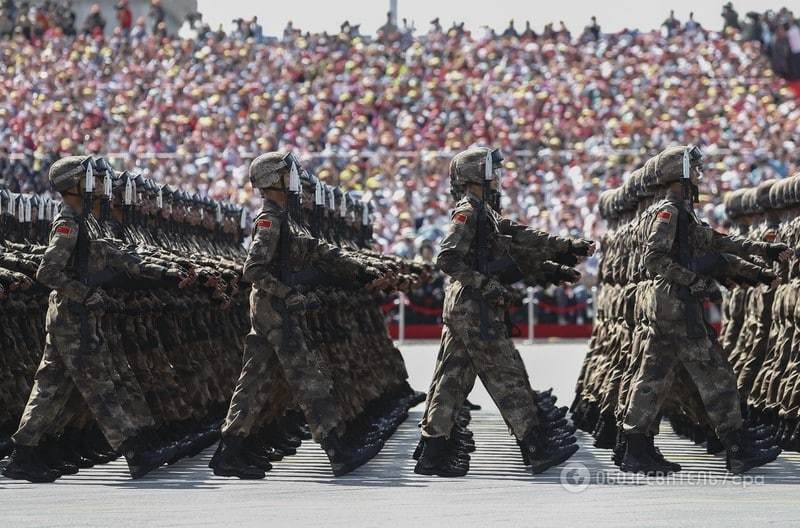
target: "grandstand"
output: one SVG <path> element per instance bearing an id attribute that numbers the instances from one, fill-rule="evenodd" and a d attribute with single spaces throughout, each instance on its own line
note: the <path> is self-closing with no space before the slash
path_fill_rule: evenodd
<path id="1" fill-rule="evenodd" d="M 688 23 L 673 30 L 574 36 L 554 29 L 542 35 L 504 31 L 478 36 L 458 26 L 449 29 L 436 26 L 421 34 L 393 26 L 370 37 L 345 24 L 339 34 L 308 34 L 291 27 L 280 37 L 263 37 L 244 24 L 227 36 L 196 23 L 192 38 L 152 36 L 146 27 L 126 33 L 68 36 L 53 25 L 39 36 L 14 31 L 0 39 L 3 75 L 0 97 L 0 168 L 10 189 L 23 192 L 47 191 L 43 169 L 62 153 L 87 152 L 106 155 L 123 167 L 137 166 L 151 177 L 221 199 L 259 206 L 246 180 L 246 166 L 254 154 L 276 148 L 292 148 L 328 183 L 364 190 L 377 201 L 375 237 L 386 250 L 417 249 L 424 240 L 437 241 L 447 221 L 447 165 L 450 154 L 473 144 L 493 144 L 507 153 L 504 206 L 509 215 L 552 232 L 598 239 L 603 227 L 594 210 L 599 190 L 619 185 L 631 168 L 671 143 L 701 144 L 708 160 L 701 206 L 714 227 L 725 227 L 720 200 L 727 190 L 798 171 L 800 107 L 785 81 L 773 73 L 761 43 L 745 30 L 708 31 Z M 773 17 L 794 21 L 786 10 Z"/>

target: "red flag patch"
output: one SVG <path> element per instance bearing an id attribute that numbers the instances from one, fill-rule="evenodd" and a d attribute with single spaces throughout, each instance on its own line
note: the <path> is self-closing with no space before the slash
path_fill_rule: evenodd
<path id="1" fill-rule="evenodd" d="M 65 225 L 61 225 L 56 228 L 56 233 L 65 235 L 69 235 L 71 232 L 71 228 Z"/>
<path id="2" fill-rule="evenodd" d="M 668 222 L 671 219 L 672 213 L 666 210 L 663 210 L 658 213 L 657 217 L 659 220 Z"/>
<path id="3" fill-rule="evenodd" d="M 773 230 L 769 230 L 765 235 L 765 241 L 772 243 L 773 242 L 777 239 L 777 233 Z"/>
<path id="4" fill-rule="evenodd" d="M 257 222 L 257 228 L 271 229 L 272 225 L 272 221 L 268 219 L 264 219 Z"/>
<path id="5" fill-rule="evenodd" d="M 462 213 L 459 213 L 455 214 L 454 219 L 453 219 L 455 223 L 464 224 L 466 224 L 468 217 L 466 214 Z"/>

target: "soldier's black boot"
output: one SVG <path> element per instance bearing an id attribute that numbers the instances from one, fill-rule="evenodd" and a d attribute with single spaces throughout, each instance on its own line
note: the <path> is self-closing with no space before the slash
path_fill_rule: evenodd
<path id="1" fill-rule="evenodd" d="M 775 460 L 781 452 L 781 448 L 776 446 L 764 449 L 753 447 L 747 443 L 744 439 L 741 431 L 734 431 L 726 435 L 721 439 L 726 448 L 727 454 L 727 462 L 726 466 L 729 471 L 734 474 L 740 474 L 752 469 L 766 464 Z"/>
<path id="2" fill-rule="evenodd" d="M 50 437 L 42 442 L 39 447 L 42 461 L 50 468 L 60 473 L 61 476 L 77 474 L 79 469 L 76 465 L 64 459 L 62 455 L 57 442 L 54 438 Z"/>
<path id="3" fill-rule="evenodd" d="M 418 461 L 422 453 L 424 443 L 423 441 L 423 437 L 420 437 L 420 439 L 412 455 L 412 459 L 416 461 Z"/>
<path id="4" fill-rule="evenodd" d="M 72 428 L 68 428 L 61 434 L 61 440 L 62 452 L 65 459 L 66 460 L 74 464 L 80 469 L 84 469 L 93 467 L 94 463 L 89 459 L 81 455 L 77 450 L 81 444 L 80 431 Z"/>
<path id="5" fill-rule="evenodd" d="M 2 471 L 3 475 L 11 479 L 20 480 L 24 480 L 35 483 L 46 483 L 53 482 L 60 476 L 59 472 L 48 467 L 42 460 L 36 447 L 26 446 L 16 446 L 7 464 Z"/>
<path id="6" fill-rule="evenodd" d="M 242 453 L 246 461 L 252 465 L 266 472 L 270 471 L 273 467 L 269 459 L 269 454 L 259 442 L 253 438 L 249 438 L 245 441 Z"/>
<path id="7" fill-rule="evenodd" d="M 425 437 L 421 437 L 422 448 L 422 452 L 414 469 L 414 473 L 422 475 L 434 475 L 449 478 L 460 477 L 466 475 L 469 468 L 467 464 L 461 463 L 450 452 L 448 440 L 444 437 L 437 437 L 433 438 Z"/>
<path id="8" fill-rule="evenodd" d="M 133 438 L 125 441 L 119 451 L 121 455 L 125 457 L 128 465 L 131 478 L 138 479 L 142 477 L 166 463 L 174 457 L 178 449 L 175 446 L 150 449 L 138 438 Z"/>
<path id="9" fill-rule="evenodd" d="M 10 455 L 13 451 L 13 444 L 10 438 L 11 437 L 0 437 L 0 461 Z"/>
<path id="10" fill-rule="evenodd" d="M 613 451 L 612 462 L 618 467 L 620 466 L 624 457 L 625 453 L 627 449 L 627 441 L 625 436 L 620 429 L 617 434 L 617 439 Z"/>
<path id="11" fill-rule="evenodd" d="M 533 474 L 537 474 L 562 463 L 569 459 L 579 448 L 575 443 L 565 445 L 563 442 L 553 442 L 542 436 L 542 432 L 535 428 L 526 435 L 522 441 L 518 441 L 524 464 L 530 467 Z"/>
<path id="12" fill-rule="evenodd" d="M 682 467 L 680 464 L 672 462 L 666 459 L 658 447 L 655 446 L 653 436 L 647 436 L 649 447 L 649 453 L 652 459 L 658 463 L 665 466 L 673 473 L 681 471 Z"/>
<path id="13" fill-rule="evenodd" d="M 244 439 L 232 436 L 228 437 L 223 436 L 217 449 L 209 464 L 216 476 L 235 477 L 242 479 L 262 479 L 266 476 L 264 470 L 254 466 L 243 456 L 242 452 Z"/>
<path id="14" fill-rule="evenodd" d="M 648 476 L 661 476 L 666 475 L 672 472 L 671 468 L 653 459 L 650 453 L 649 440 L 646 435 L 638 433 L 635 433 L 626 435 L 626 451 L 620 466 L 621 472 L 642 473 Z"/>
<path id="15" fill-rule="evenodd" d="M 716 434 L 710 433 L 707 436 L 706 450 L 708 454 L 717 454 L 725 450 L 724 446 Z"/>
<path id="16" fill-rule="evenodd" d="M 367 462 L 377 454 L 380 449 L 380 445 L 373 445 L 361 447 L 355 447 L 350 446 L 340 437 L 332 433 L 322 440 L 321 445 L 328 456 L 334 476 L 342 476 L 348 474 Z"/>
<path id="17" fill-rule="evenodd" d="M 464 406 L 466 406 L 470 411 L 474 411 L 481 410 L 482 406 L 473 403 L 468 400 L 465 400 L 465 402 Z"/>
<path id="18" fill-rule="evenodd" d="M 604 413 L 601 417 L 595 429 L 595 438 L 594 447 L 602 449 L 610 449 L 614 447 L 617 437 L 617 429 L 615 416 L 610 413 Z"/>

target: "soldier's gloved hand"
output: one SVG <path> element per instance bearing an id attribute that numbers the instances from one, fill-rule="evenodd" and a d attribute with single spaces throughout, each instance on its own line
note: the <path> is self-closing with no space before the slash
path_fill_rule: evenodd
<path id="1" fill-rule="evenodd" d="M 88 295 L 84 302 L 85 307 L 90 309 L 99 308 L 106 304 L 107 296 L 104 291 L 100 289 L 96 289 Z"/>
<path id="2" fill-rule="evenodd" d="M 689 286 L 689 290 L 692 295 L 699 298 L 705 298 L 708 294 L 711 287 L 711 282 L 709 279 L 702 277 L 697 277 L 693 283 Z"/>
<path id="3" fill-rule="evenodd" d="M 564 283 L 574 283 L 580 280 L 581 276 L 581 273 L 575 269 L 567 266 L 560 266 L 558 274 L 559 281 L 563 284 Z"/>
<path id="4" fill-rule="evenodd" d="M 507 288 L 494 278 L 491 278 L 486 281 L 481 289 L 480 294 L 483 298 L 486 301 L 493 304 L 502 304 L 504 296 L 507 294 Z"/>
<path id="5" fill-rule="evenodd" d="M 774 288 L 778 286 L 781 282 L 780 278 L 773 272 L 769 270 L 761 269 L 758 274 L 758 281 L 763 284 L 768 285 Z"/>
<path id="6" fill-rule="evenodd" d="M 571 253 L 577 256 L 582 257 L 588 257 L 593 255 L 595 251 L 595 243 L 591 241 L 583 239 L 570 239 L 570 245 Z"/>
<path id="7" fill-rule="evenodd" d="M 305 295 L 305 308 L 309 310 L 315 310 L 321 308 L 322 304 L 318 296 L 315 293 L 311 292 Z"/>
<path id="8" fill-rule="evenodd" d="M 722 301 L 722 293 L 717 284 L 713 281 L 709 281 L 709 286 L 705 293 L 706 297 L 712 302 L 717 303 Z"/>
<path id="9" fill-rule="evenodd" d="M 290 292 L 284 300 L 287 311 L 291 313 L 302 311 L 305 307 L 306 303 L 306 299 L 305 296 L 296 291 Z"/>
<path id="10" fill-rule="evenodd" d="M 374 281 L 378 279 L 383 275 L 379 270 L 374 267 L 370 266 L 364 266 L 362 273 L 364 277 L 364 282 L 369 283 Z"/>
<path id="11" fill-rule="evenodd" d="M 780 243 L 778 244 L 770 244 L 767 250 L 767 256 L 770 261 L 775 261 L 777 260 L 782 262 L 788 260 L 793 254 L 790 248 L 785 244 Z"/>

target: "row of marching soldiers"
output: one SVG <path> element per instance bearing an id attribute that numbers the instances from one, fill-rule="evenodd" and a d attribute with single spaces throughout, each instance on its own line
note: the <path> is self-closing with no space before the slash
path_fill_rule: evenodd
<path id="1" fill-rule="evenodd" d="M 668 418 L 674 430 L 698 443 L 705 442 L 709 454 L 725 453 L 727 470 L 737 474 L 772 461 L 779 455 L 787 430 L 777 422 L 776 401 L 766 399 L 765 380 L 781 381 L 761 374 L 768 350 L 776 368 L 788 365 L 792 339 L 776 329 L 773 337 L 769 323 L 774 292 L 792 291 L 786 270 L 794 266 L 790 249 L 777 238 L 778 220 L 787 217 L 788 200 L 772 211 L 763 188 L 736 192 L 730 197 L 728 211 L 735 228 L 728 234 L 716 232 L 696 216 L 694 206 L 702 173 L 702 154 L 697 147 L 672 147 L 649 159 L 643 167 L 632 172 L 622 187 L 600 194 L 599 209 L 608 226 L 603 239 L 595 324 L 571 409 L 577 427 L 594 435 L 596 448 L 613 449 L 613 462 L 624 471 L 658 476 L 680 471 L 680 465 L 666 459 L 654 442 L 663 418 Z M 705 303 L 722 301 L 721 285 L 728 291 L 722 344 L 705 316 Z M 780 306 L 781 330 L 791 317 L 793 306 L 787 303 Z"/>
<path id="2" fill-rule="evenodd" d="M 124 455 L 133 478 L 198 453 L 223 438 L 211 464 L 217 474 L 261 479 L 276 461 L 295 454 L 302 440 L 313 438 L 327 451 L 335 475 L 346 473 L 373 457 L 422 396 L 409 388 L 403 358 L 387 336 L 380 307 L 388 291 L 420 285 L 431 270 L 370 250 L 369 206 L 359 195 L 324 186 L 289 154 L 272 153 L 272 169 L 279 177 L 282 196 L 271 196 L 260 169 L 263 156 L 254 162 L 253 185 L 265 191 L 265 211 L 282 211 L 273 218 L 262 213 L 249 231 L 244 209 L 162 186 L 133 172 L 116 172 L 104 158 L 76 156 L 62 158 L 49 169 L 49 180 L 63 202 L 0 190 L 0 403 L 0 454 L 4 476 L 45 483 Z M 249 255 L 243 244 L 248 235 L 253 237 Z"/>

